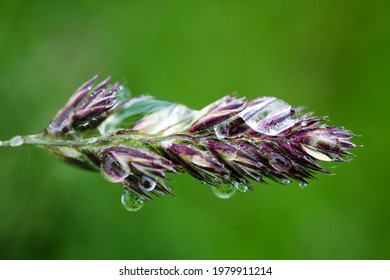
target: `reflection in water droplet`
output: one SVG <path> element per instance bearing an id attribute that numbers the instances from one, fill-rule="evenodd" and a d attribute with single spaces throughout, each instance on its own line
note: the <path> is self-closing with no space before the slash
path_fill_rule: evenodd
<path id="1" fill-rule="evenodd" d="M 226 122 L 222 122 L 214 126 L 214 128 L 216 135 L 219 139 L 222 139 L 227 137 L 229 133 L 229 124 Z"/>
<path id="2" fill-rule="evenodd" d="M 100 168 L 101 173 L 105 179 L 111 182 L 115 183 L 123 181 L 125 178 L 129 176 L 131 172 L 130 171 L 129 167 L 123 162 L 121 162 L 108 155 L 103 158 Z"/>
<path id="3" fill-rule="evenodd" d="M 246 108 L 246 109 L 239 113 L 239 115 L 246 123 L 250 127 L 255 131 L 262 133 L 267 135 L 274 136 L 287 129 L 293 126 L 298 122 L 297 118 L 293 115 L 291 106 L 287 103 L 282 100 L 272 97 L 263 97 L 252 101 L 252 104 Z"/>
<path id="4" fill-rule="evenodd" d="M 300 182 L 299 185 L 301 188 L 305 188 L 307 185 L 308 184 L 304 182 Z"/>
<path id="5" fill-rule="evenodd" d="M 286 172 L 291 168 L 291 164 L 289 160 L 285 157 L 279 154 L 275 153 L 270 153 L 268 157 L 269 161 L 269 162 L 273 168 L 274 167 L 277 170 L 282 172 Z"/>
<path id="6" fill-rule="evenodd" d="M 212 190 L 215 196 L 222 199 L 227 199 L 231 197 L 235 194 L 237 190 L 233 187 L 226 185 L 222 185 L 217 187 L 212 187 Z"/>
<path id="7" fill-rule="evenodd" d="M 21 136 L 16 136 L 11 139 L 10 140 L 10 145 L 11 147 L 15 147 L 20 146 L 24 144 L 24 138 Z"/>
<path id="8" fill-rule="evenodd" d="M 143 176 L 141 180 L 141 184 L 143 188 L 147 191 L 153 191 L 156 186 L 157 185 L 155 181 L 149 178 L 150 177 Z"/>
<path id="9" fill-rule="evenodd" d="M 287 185 L 291 183 L 292 182 L 288 179 L 283 179 L 281 180 L 282 184 L 283 184 Z"/>
<path id="10" fill-rule="evenodd" d="M 281 132 L 295 125 L 297 121 L 296 119 L 290 118 L 289 118 L 284 119 L 284 120 L 269 126 L 263 133 L 269 135 L 273 136 L 277 135 Z"/>
<path id="11" fill-rule="evenodd" d="M 134 212 L 139 210 L 140 209 L 141 209 L 144 204 L 144 200 L 137 194 L 133 192 L 127 190 L 123 192 L 121 199 L 122 204 L 127 211 Z"/>
<path id="12" fill-rule="evenodd" d="M 235 182 L 234 185 L 237 190 L 242 193 L 245 193 L 248 189 L 248 188 L 244 183 L 240 182 Z"/>

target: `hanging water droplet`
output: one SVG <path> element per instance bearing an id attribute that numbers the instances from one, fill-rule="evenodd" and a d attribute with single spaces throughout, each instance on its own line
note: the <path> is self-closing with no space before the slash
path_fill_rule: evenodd
<path id="1" fill-rule="evenodd" d="M 240 182 L 236 182 L 235 181 L 234 186 L 239 192 L 244 193 L 248 190 L 248 185 L 247 187 L 244 183 Z"/>
<path id="2" fill-rule="evenodd" d="M 215 196 L 222 199 L 227 199 L 231 197 L 235 194 L 237 190 L 233 187 L 226 185 L 222 185 L 217 187 L 212 187 L 212 190 Z"/>
<path id="3" fill-rule="evenodd" d="M 21 136 L 16 136 L 11 139 L 10 140 L 10 145 L 11 147 L 15 147 L 20 146 L 24 144 L 24 138 Z"/>
<path id="4" fill-rule="evenodd" d="M 137 211 L 142 208 L 144 204 L 144 200 L 137 194 L 133 192 L 125 190 L 122 195 L 121 200 L 121 202 L 124 207 L 127 211 L 133 212 Z"/>
<path id="5" fill-rule="evenodd" d="M 300 182 L 299 184 L 300 188 L 305 188 L 307 185 L 308 184 L 304 182 Z"/>
<path id="6" fill-rule="evenodd" d="M 282 184 L 283 184 L 287 185 L 291 183 L 292 182 L 288 179 L 283 179 L 281 180 Z"/>

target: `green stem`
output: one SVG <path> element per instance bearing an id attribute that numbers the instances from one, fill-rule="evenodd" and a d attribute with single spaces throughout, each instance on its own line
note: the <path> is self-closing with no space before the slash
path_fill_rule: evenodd
<path id="1" fill-rule="evenodd" d="M 8 140 L 4 141 L 0 141 L 0 147 L 18 147 L 24 145 L 47 146 L 61 146 L 70 147 L 94 144 L 101 142 L 106 142 L 114 140 L 134 140 L 144 142 L 160 142 L 166 140 L 173 139 L 177 138 L 177 135 L 162 136 L 150 135 L 144 135 L 137 132 L 130 132 L 123 134 L 101 136 L 86 138 L 78 140 L 53 139 L 47 138 L 44 134 L 40 134 L 21 136 L 16 136 Z M 181 135 L 182 138 L 185 135 Z"/>
<path id="2" fill-rule="evenodd" d="M 106 142 L 112 140 L 122 139 L 129 140 L 135 140 L 146 141 L 153 137 L 148 137 L 142 136 L 138 134 L 129 134 L 113 135 L 97 137 L 93 137 L 84 139 L 76 140 L 51 139 L 44 136 L 44 134 L 35 134 L 37 135 L 16 136 L 8 140 L 4 141 L 0 141 L 0 147 L 18 147 L 24 145 L 47 146 L 61 146 L 70 147 L 79 146 L 98 143 L 99 142 Z"/>
<path id="3" fill-rule="evenodd" d="M 54 140 L 48 139 L 43 136 L 43 134 L 35 134 L 37 135 L 16 136 L 8 140 L 4 141 L 0 141 L 0 147 L 16 147 L 24 145 L 32 145 L 41 146 L 39 145 L 48 146 L 70 146 L 79 145 L 84 143 L 84 141 L 59 140 Z"/>

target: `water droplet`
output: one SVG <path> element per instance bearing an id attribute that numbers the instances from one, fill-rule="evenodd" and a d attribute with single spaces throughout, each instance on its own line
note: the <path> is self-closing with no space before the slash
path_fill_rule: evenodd
<path id="1" fill-rule="evenodd" d="M 10 146 L 15 147 L 20 146 L 24 144 L 24 138 L 21 136 L 16 136 L 11 139 L 10 140 Z"/>
<path id="2" fill-rule="evenodd" d="M 97 137 L 94 137 L 87 139 L 87 143 L 90 144 L 94 144 L 95 143 L 100 139 Z"/>
<path id="3" fill-rule="evenodd" d="M 281 183 L 287 185 L 291 183 L 292 182 L 288 179 L 283 179 L 282 178 Z"/>
<path id="4" fill-rule="evenodd" d="M 212 190 L 215 196 L 222 199 L 227 199 L 231 197 L 235 194 L 237 190 L 233 187 L 226 185 L 222 185 L 217 187 L 212 187 Z"/>
<path id="5" fill-rule="evenodd" d="M 226 122 L 222 122 L 214 126 L 214 128 L 216 135 L 219 139 L 223 139 L 227 137 L 228 137 L 229 133 L 229 124 Z"/>
<path id="6" fill-rule="evenodd" d="M 291 106 L 287 103 L 282 100 L 272 97 L 263 97 L 252 101 L 252 104 L 246 108 L 246 109 L 239 113 L 239 115 L 246 123 L 250 127 L 255 131 L 262 133 L 267 135 L 274 136 L 287 129 L 293 126 L 298 122 L 297 118 L 293 116 Z"/>
<path id="7" fill-rule="evenodd" d="M 109 155 L 104 156 L 104 157 L 100 166 L 100 171 L 104 178 L 110 182 L 116 183 L 122 181 L 131 174 L 130 170 L 127 164 L 123 162 L 122 163 L 119 159 L 115 160 L 116 159 Z"/>
<path id="8" fill-rule="evenodd" d="M 300 188 L 305 188 L 307 185 L 308 184 L 304 182 L 300 182 L 299 184 Z"/>
<path id="9" fill-rule="evenodd" d="M 149 192 L 152 191 L 153 191 L 157 184 L 155 181 L 148 177 L 144 176 L 143 176 L 141 180 L 141 184 L 144 189 Z"/>
<path id="10" fill-rule="evenodd" d="M 234 186 L 239 192 L 244 193 L 248 190 L 248 188 L 244 183 L 240 182 L 236 182 L 235 181 Z"/>
<path id="11" fill-rule="evenodd" d="M 140 210 L 143 206 L 144 204 L 144 200 L 137 194 L 133 192 L 129 191 L 125 190 L 127 191 L 124 191 L 121 198 L 121 202 L 124 207 L 127 211 L 134 212 Z"/>
<path id="12" fill-rule="evenodd" d="M 285 172 L 291 169 L 291 164 L 289 160 L 285 157 L 279 154 L 275 153 L 270 153 L 268 157 L 269 161 L 269 162 L 273 168 L 274 168 L 278 171 Z"/>

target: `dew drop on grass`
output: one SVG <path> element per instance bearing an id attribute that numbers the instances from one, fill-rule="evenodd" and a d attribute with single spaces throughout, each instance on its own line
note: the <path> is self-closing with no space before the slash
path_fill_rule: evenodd
<path id="1" fill-rule="evenodd" d="M 130 170 L 126 164 L 110 156 L 106 156 L 102 162 L 100 166 L 100 169 L 101 173 L 105 179 L 111 182 L 115 183 L 123 181 L 126 177 L 130 175 Z"/>
<path id="2" fill-rule="evenodd" d="M 305 188 L 307 185 L 308 184 L 304 182 L 300 182 L 299 184 L 300 188 Z"/>
<path id="3" fill-rule="evenodd" d="M 226 138 L 229 134 L 229 126 L 227 122 L 222 122 L 214 126 L 214 128 L 216 135 L 218 139 L 222 139 Z"/>
<path id="4" fill-rule="evenodd" d="M 292 182 L 288 179 L 282 179 L 281 182 L 282 184 L 287 185 L 291 183 Z"/>
<path id="5" fill-rule="evenodd" d="M 222 199 L 227 199 L 233 196 L 236 192 L 237 191 L 236 188 L 226 185 L 222 185 L 217 187 L 212 187 L 212 190 L 215 196 Z"/>
<path id="6" fill-rule="evenodd" d="M 141 184 L 145 190 L 149 192 L 154 190 L 157 184 L 156 181 L 155 181 L 150 178 L 146 176 L 143 176 L 141 180 Z"/>
<path id="7" fill-rule="evenodd" d="M 235 182 L 234 185 L 237 190 L 238 191 L 242 193 L 245 193 L 248 189 L 248 187 L 243 183 L 239 182 Z"/>
<path id="8" fill-rule="evenodd" d="M 88 139 L 85 141 L 89 144 L 93 144 L 95 143 L 100 139 L 98 137 L 93 137 Z"/>
<path id="9" fill-rule="evenodd" d="M 11 139 L 10 140 L 10 146 L 15 147 L 20 146 L 24 144 L 24 138 L 21 136 L 16 136 Z"/>
<path id="10" fill-rule="evenodd" d="M 279 154 L 275 153 L 270 153 L 269 156 L 269 161 L 270 165 L 278 171 L 282 172 L 286 172 L 291 169 L 291 164 L 289 160 L 285 157 Z"/>
<path id="11" fill-rule="evenodd" d="M 125 190 L 122 195 L 121 200 L 122 204 L 126 210 L 131 212 L 135 212 L 139 210 L 143 207 L 144 204 L 144 200 L 137 194 L 136 193 Z"/>
<path id="12" fill-rule="evenodd" d="M 278 134 L 295 125 L 298 120 L 293 115 L 291 106 L 287 103 L 282 100 L 272 97 L 263 97 L 252 101 L 253 105 L 248 107 L 239 113 L 239 116 L 244 120 L 246 124 L 254 130 L 263 134 L 274 136 Z"/>

